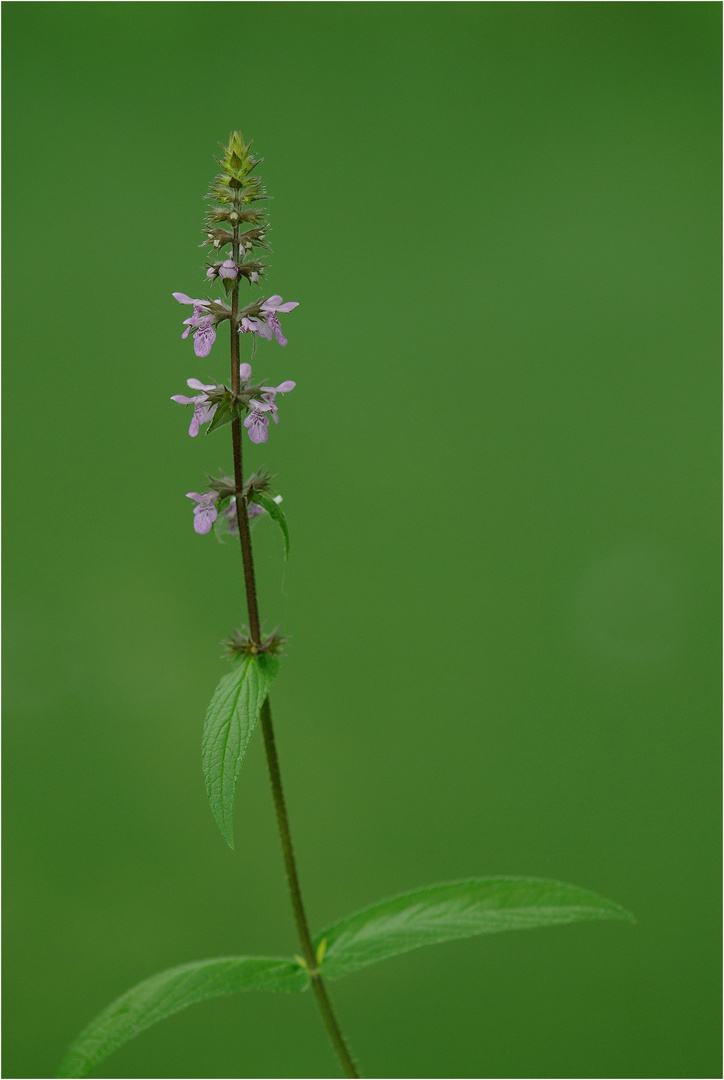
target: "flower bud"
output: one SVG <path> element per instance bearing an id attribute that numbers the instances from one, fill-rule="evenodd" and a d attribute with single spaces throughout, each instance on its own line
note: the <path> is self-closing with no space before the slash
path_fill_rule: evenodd
<path id="1" fill-rule="evenodd" d="M 235 263 L 232 259 L 228 259 L 219 265 L 218 274 L 221 278 L 230 279 L 232 280 L 238 277 L 239 271 Z"/>
<path id="2" fill-rule="evenodd" d="M 266 268 L 266 264 L 255 260 L 245 260 L 238 268 L 240 274 L 246 277 L 250 282 L 254 283 L 258 281 L 260 277 L 264 275 Z"/>
<path id="3" fill-rule="evenodd" d="M 261 160 L 253 157 L 251 153 L 251 144 L 246 145 L 240 132 L 232 132 L 228 146 L 223 148 L 224 152 L 222 157 L 219 161 L 222 171 L 213 181 L 209 193 L 209 197 L 223 204 L 231 203 L 238 214 L 242 205 L 266 198 L 264 187 L 258 176 L 254 175 L 254 170 Z"/>
<path id="4" fill-rule="evenodd" d="M 241 234 L 238 241 L 244 250 L 249 251 L 255 246 L 264 246 L 263 241 L 266 233 L 260 228 L 252 228 Z"/>
<path id="5" fill-rule="evenodd" d="M 207 239 L 199 246 L 212 246 L 218 249 L 233 242 L 233 233 L 227 229 L 219 228 L 207 229 Z"/>

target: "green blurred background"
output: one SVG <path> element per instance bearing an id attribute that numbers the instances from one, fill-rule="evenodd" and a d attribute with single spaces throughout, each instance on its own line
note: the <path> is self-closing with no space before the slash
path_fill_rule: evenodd
<path id="1" fill-rule="evenodd" d="M 260 739 L 255 739 L 238 788 L 235 853 L 228 851 L 207 807 L 199 760 L 202 715 L 223 667 L 218 643 L 245 612 L 237 549 L 194 534 L 186 491 L 199 489 L 206 469 L 231 468 L 228 432 L 189 440 L 188 415 L 167 400 L 190 378 L 226 378 L 226 333 L 205 362 L 194 356 L 171 291 L 204 292 L 199 226 L 218 142 L 238 126 L 264 156 L 275 251 L 267 290 L 301 302 L 284 320 L 289 348 L 260 342 L 258 374 L 298 381 L 265 448 L 247 446 L 246 462 L 276 471 L 292 531 L 292 556 L 284 569 L 279 536 L 265 521 L 255 531 L 263 616 L 293 637 L 274 695 L 280 753 L 310 918 L 317 927 L 378 898 L 434 881 L 493 873 L 550 876 L 596 890 L 635 911 L 639 925 L 592 924 L 463 941 L 393 959 L 332 986 L 342 1023 L 368 1077 L 713 1077 L 718 1064 L 718 205 L 720 5 L 708 3 L 208 3 L 6 3 L 5 8 L 5 690 L 5 1077 L 49 1077 L 77 1031 L 117 994 L 160 968 L 219 954 L 296 952 Z M 256 994 L 204 1003 L 146 1032 L 95 1071 L 101 1077 L 332 1077 L 339 1074 L 311 998 Z"/>

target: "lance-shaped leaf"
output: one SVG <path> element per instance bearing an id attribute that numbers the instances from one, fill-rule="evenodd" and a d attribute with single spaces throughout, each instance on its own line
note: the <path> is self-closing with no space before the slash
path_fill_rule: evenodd
<path id="1" fill-rule="evenodd" d="M 130 989 L 99 1014 L 83 1031 L 68 1052 L 57 1075 L 61 1077 L 84 1077 L 99 1063 L 135 1035 L 166 1017 L 192 1004 L 213 997 L 251 990 L 302 991 L 308 983 L 308 974 L 295 961 L 284 958 L 246 957 L 226 957 L 185 964 L 156 974 Z"/>
<path id="2" fill-rule="evenodd" d="M 288 558 L 289 550 L 289 535 L 288 528 L 285 516 L 278 502 L 268 492 L 255 490 L 249 494 L 249 500 L 264 508 L 269 515 L 279 526 L 283 534 L 285 547 L 285 557 Z"/>
<path id="3" fill-rule="evenodd" d="M 618 919 L 634 922 L 634 917 L 616 904 L 590 891 L 551 880 L 520 877 L 486 877 L 429 886 L 381 901 L 337 922 L 316 937 L 315 946 L 326 939 L 326 951 L 321 969 L 326 976 L 334 978 L 383 959 L 421 946 L 479 934 L 560 924 L 593 919 Z"/>
<path id="4" fill-rule="evenodd" d="M 202 759 L 207 791 L 213 814 L 227 842 L 233 849 L 233 803 L 239 771 L 262 706 L 279 666 L 279 660 L 269 653 L 256 656 L 244 656 L 219 683 L 207 711 L 202 742 Z"/>

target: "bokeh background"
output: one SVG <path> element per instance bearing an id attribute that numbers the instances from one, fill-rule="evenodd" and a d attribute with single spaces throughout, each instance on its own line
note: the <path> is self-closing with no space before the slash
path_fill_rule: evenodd
<path id="1" fill-rule="evenodd" d="M 293 637 L 274 695 L 280 753 L 308 907 L 316 927 L 379 898 L 433 881 L 496 873 L 550 876 L 594 889 L 635 911 L 639 925 L 592 924 L 463 941 L 393 959 L 332 986 L 342 1023 L 368 1077 L 717 1077 L 718 1001 L 718 173 L 720 5 L 711 3 L 6 3 L 5 8 L 5 1077 L 49 1077 L 78 1029 L 122 990 L 163 967 L 219 954 L 296 952 L 260 738 L 255 739 L 239 783 L 234 854 L 224 844 L 206 803 L 198 750 L 205 707 L 224 668 L 218 643 L 245 613 L 237 549 L 194 535 L 186 492 L 231 461 L 227 432 L 189 440 L 188 415 L 167 400 L 190 378 L 226 378 L 225 333 L 206 362 L 195 358 L 171 291 L 203 292 L 200 220 L 219 142 L 238 126 L 265 157 L 274 253 L 267 290 L 301 303 L 284 321 L 290 346 L 260 343 L 258 374 L 298 382 L 266 447 L 247 447 L 246 462 L 276 471 L 293 535 L 289 564 L 268 521 L 255 529 L 263 617 Z M 255 994 L 204 1003 L 148 1031 L 95 1071 L 101 1077 L 335 1077 L 338 1071 L 311 998 Z"/>

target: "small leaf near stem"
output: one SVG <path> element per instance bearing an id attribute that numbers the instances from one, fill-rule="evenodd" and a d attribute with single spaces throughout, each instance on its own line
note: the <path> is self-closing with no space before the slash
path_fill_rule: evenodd
<path id="1" fill-rule="evenodd" d="M 237 661 L 233 669 L 221 679 L 207 711 L 202 742 L 202 759 L 207 791 L 212 811 L 219 827 L 229 846 L 233 848 L 233 806 L 237 781 L 243 760 L 263 705 L 279 666 L 279 660 L 268 651 L 257 656 L 249 655 Z"/>
<path id="2" fill-rule="evenodd" d="M 319 966 L 323 962 L 327 947 L 327 939 L 323 937 L 317 946 L 315 954 L 317 963 Z"/>
<path id="3" fill-rule="evenodd" d="M 279 526 L 283 534 L 285 550 L 285 558 L 289 557 L 289 532 L 285 516 L 279 504 L 274 497 L 263 491 L 257 491 L 250 495 L 250 501 L 262 507 Z"/>
<path id="4" fill-rule="evenodd" d="M 210 433 L 240 417 L 240 413 L 241 407 L 239 402 L 235 400 L 231 392 L 226 391 L 218 404 L 206 434 Z"/>

